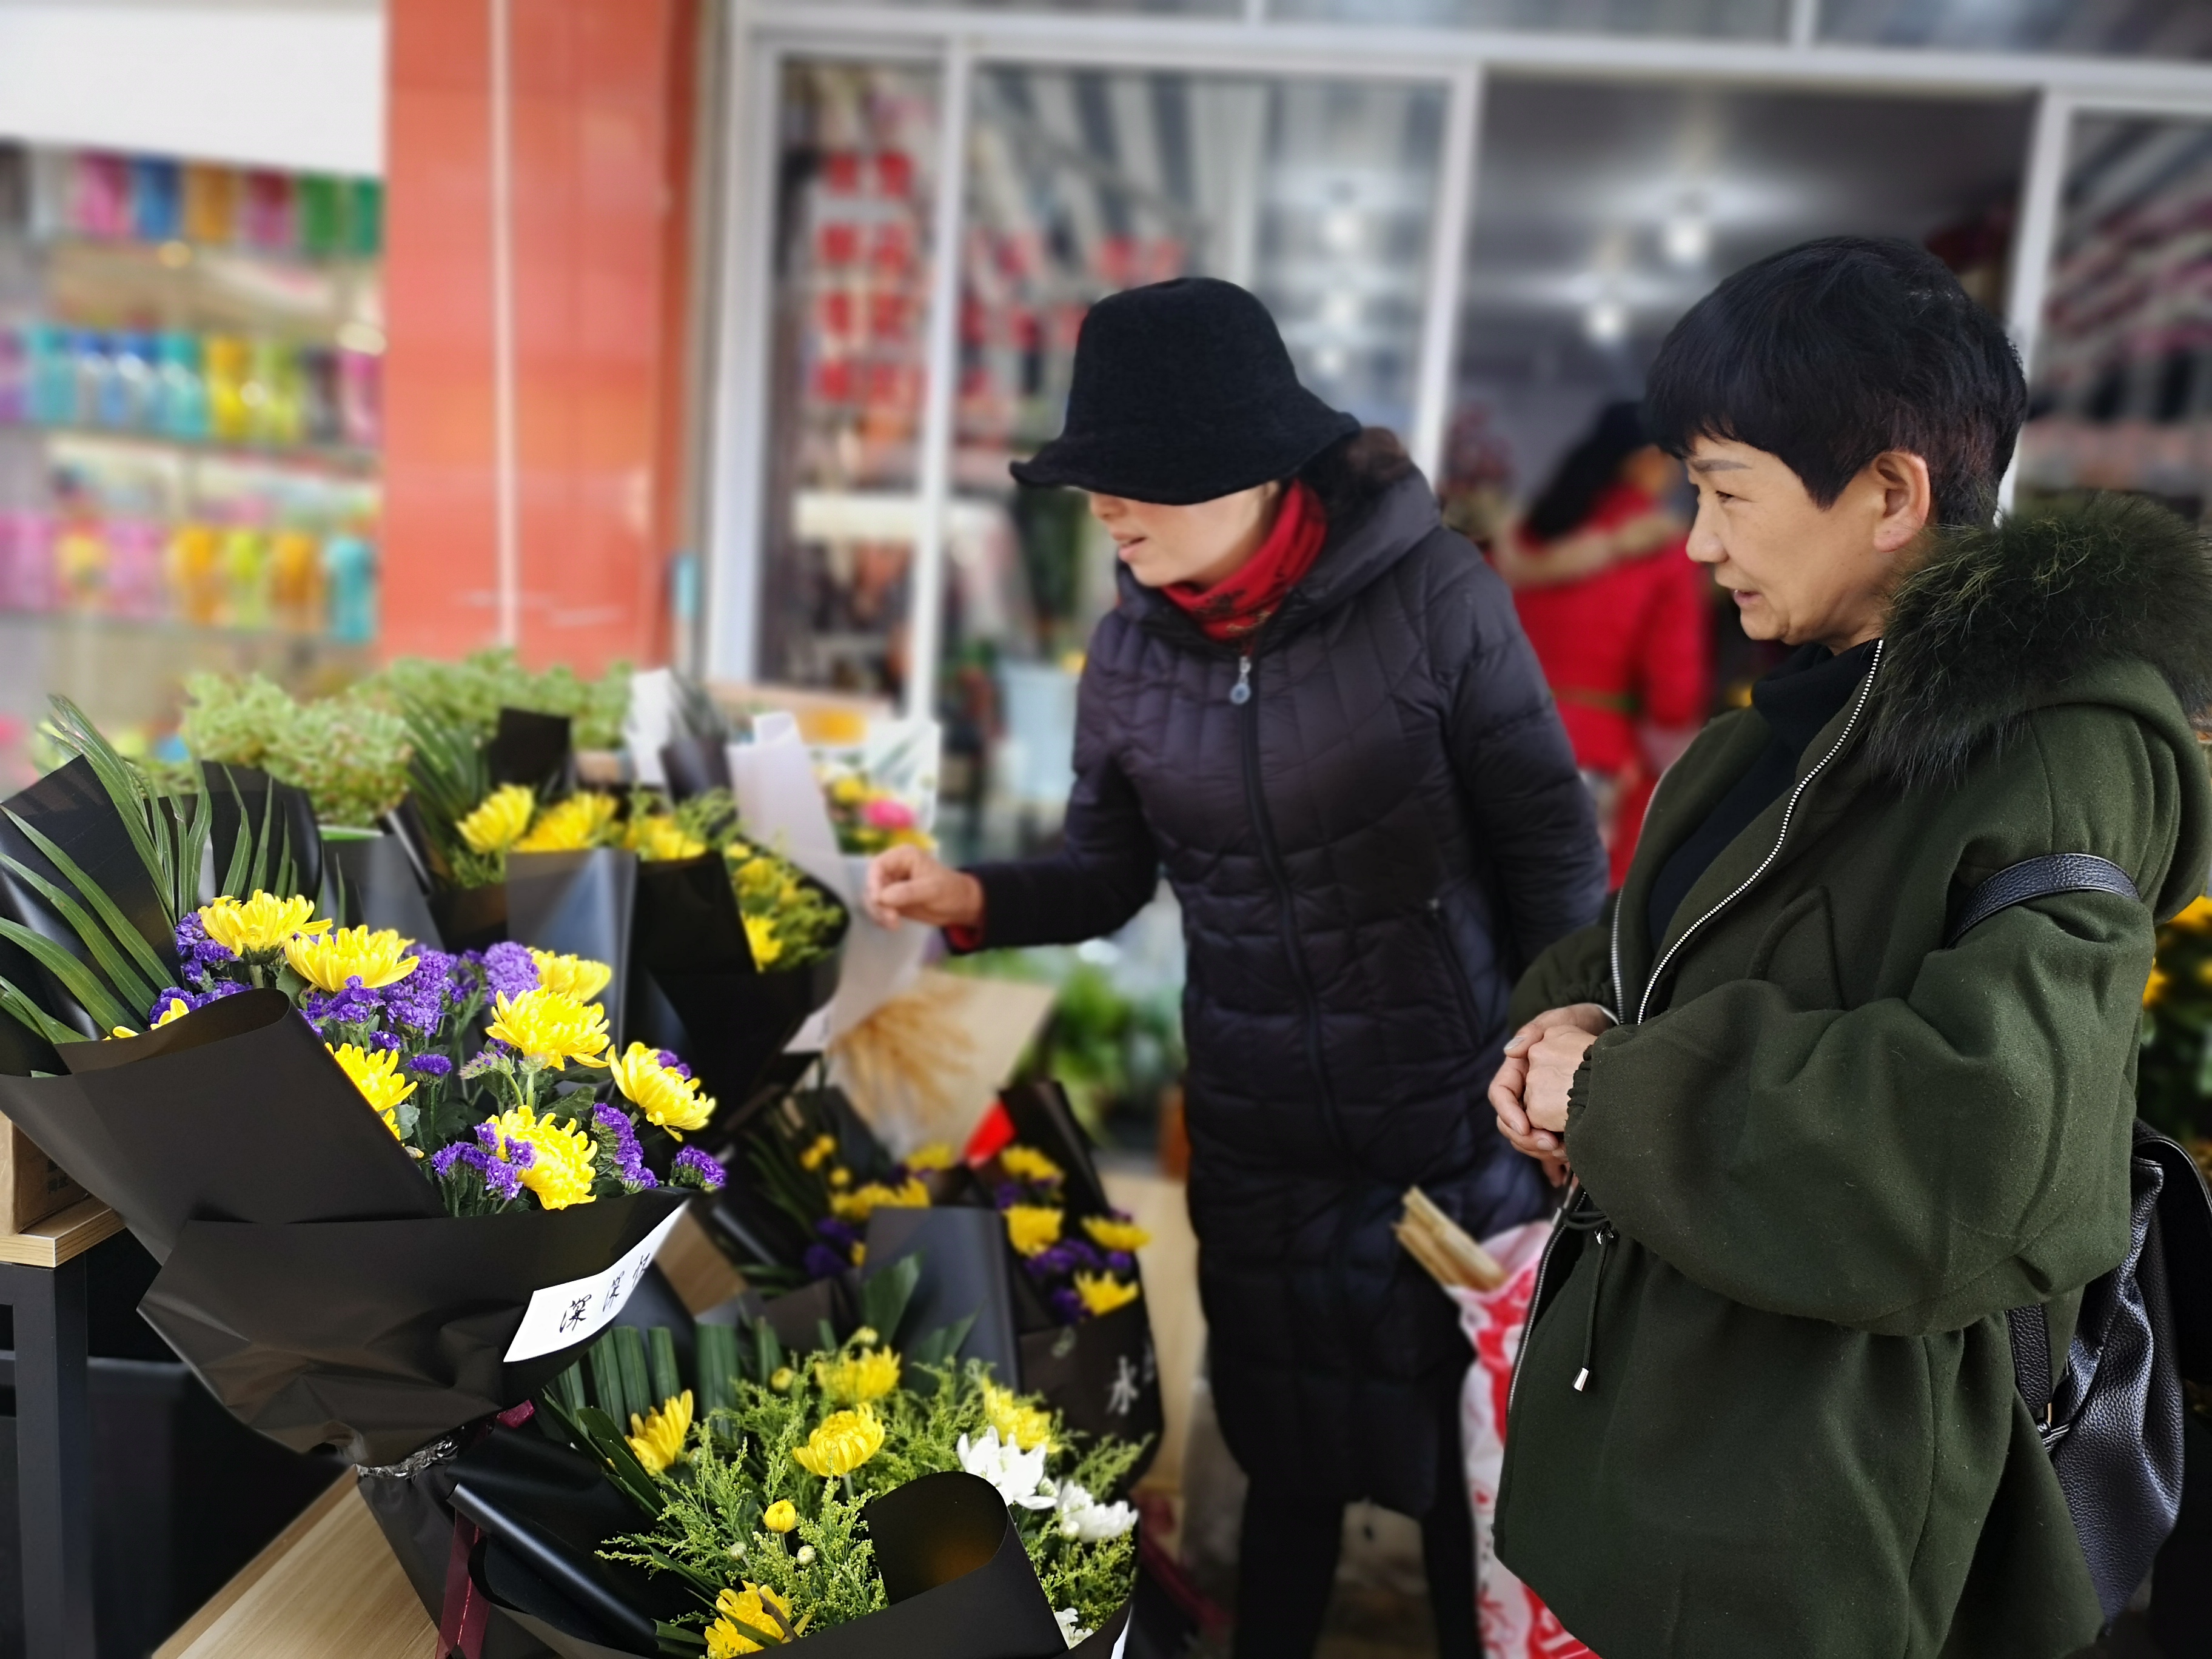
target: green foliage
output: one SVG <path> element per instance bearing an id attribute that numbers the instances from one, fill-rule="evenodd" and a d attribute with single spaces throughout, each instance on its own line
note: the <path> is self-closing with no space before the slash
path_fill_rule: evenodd
<path id="1" fill-rule="evenodd" d="M 2200 1163 L 2206 1156 L 2201 1143 L 2212 1141 L 2212 900 L 2200 898 L 2158 932 L 2155 965 L 2144 1000 L 2137 1087 L 2140 1115 L 2160 1130 L 2182 1140 L 2199 1143 Z"/>
<path id="2" fill-rule="evenodd" d="M 603 749 L 618 746 L 629 703 L 630 669 L 618 663 L 596 681 L 583 678 L 564 665 L 534 673 L 525 668 L 511 649 L 491 649 L 475 653 L 455 663 L 421 658 L 398 658 L 362 683 L 360 691 L 419 720 L 459 728 L 482 740 L 495 732 L 500 708 L 570 716 L 577 748 Z"/>
<path id="3" fill-rule="evenodd" d="M 410 744 L 406 724 L 397 714 L 365 696 L 358 688 L 333 697 L 301 702 L 258 674 L 239 677 L 198 673 L 186 680 L 187 702 L 179 732 L 186 746 L 198 759 L 263 769 L 277 781 L 307 790 L 320 823 L 368 827 L 398 803 L 407 789 Z"/>

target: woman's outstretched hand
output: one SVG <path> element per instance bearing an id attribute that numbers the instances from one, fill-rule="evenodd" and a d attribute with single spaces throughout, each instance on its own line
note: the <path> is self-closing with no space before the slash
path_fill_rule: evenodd
<path id="1" fill-rule="evenodd" d="M 1540 1161 L 1553 1186 L 1562 1184 L 1570 1171 L 1564 1143 L 1570 1085 L 1589 1048 L 1613 1022 L 1597 1004 L 1586 1003 L 1546 1011 L 1516 1032 L 1504 1047 L 1504 1059 L 1487 1093 L 1501 1133 L 1516 1150 Z"/>
<path id="2" fill-rule="evenodd" d="M 873 859 L 868 866 L 864 901 L 868 912 L 881 926 L 894 929 L 904 920 L 934 927 L 980 927 L 984 918 L 984 892 L 980 882 L 971 875 L 946 866 L 926 848 L 909 845 L 894 847 Z"/>

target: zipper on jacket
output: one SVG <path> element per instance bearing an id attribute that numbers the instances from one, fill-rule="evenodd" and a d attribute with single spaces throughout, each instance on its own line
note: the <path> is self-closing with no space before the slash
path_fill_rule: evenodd
<path id="1" fill-rule="evenodd" d="M 1632 1023 L 1640 1024 L 1647 1014 L 1651 997 L 1662 975 L 1693 934 L 1749 890 L 1775 862 L 1784 847 L 1800 799 L 1815 779 L 1826 770 L 1849 740 L 1861 718 L 1880 668 L 1887 641 L 1877 639 L 1869 665 L 1844 728 L 1828 750 L 1795 787 L 1789 796 L 1775 844 L 1747 878 L 1680 933 L 1654 964 L 1646 980 Z M 1616 902 L 1612 933 L 1612 951 L 1616 993 L 1626 1015 L 1625 988 L 1620 980 L 1620 947 L 1621 906 Z"/>
<path id="2" fill-rule="evenodd" d="M 1427 915 L 1437 933 L 1452 985 L 1472 1042 L 1480 1042 L 1481 1029 L 1464 963 L 1450 931 L 1440 897 L 1431 897 L 1426 905 Z"/>
<path id="3" fill-rule="evenodd" d="M 1276 890 L 1279 927 L 1300 1001 L 1307 1057 L 1318 1086 L 1332 1138 L 1344 1149 L 1344 1139 L 1336 1114 L 1334 1091 L 1326 1069 L 1320 1032 L 1318 1006 L 1297 928 L 1294 896 L 1274 839 L 1261 781 L 1255 692 L 1252 682 L 1254 652 L 1249 646 L 1240 657 L 1238 679 L 1229 697 L 1241 709 L 1243 779 L 1249 811 L 1264 866 Z"/>
<path id="4" fill-rule="evenodd" d="M 1552 1231 L 1539 1261 L 1527 1307 L 1527 1313 L 1509 1387 L 1507 1415 L 1508 1424 L 1526 1359 L 1529 1341 L 1543 1310 L 1545 1286 L 1562 1237 L 1573 1229 L 1567 1219 L 1587 1196 L 1577 1182 L 1572 1183 L 1559 1212 L 1554 1218 Z"/>

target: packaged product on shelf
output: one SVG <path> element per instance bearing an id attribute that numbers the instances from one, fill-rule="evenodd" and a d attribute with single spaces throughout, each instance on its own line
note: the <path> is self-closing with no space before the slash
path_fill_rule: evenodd
<path id="1" fill-rule="evenodd" d="M 61 609 L 88 614 L 101 608 L 105 595 L 107 554 L 102 526 L 96 520 L 75 520 L 63 526 L 54 542 L 52 560 Z"/>
<path id="2" fill-rule="evenodd" d="M 30 392 L 30 349 L 22 328 L 10 325 L 0 325 L 0 424 L 19 424 L 29 417 Z"/>
<path id="3" fill-rule="evenodd" d="M 105 238 L 127 238 L 131 233 L 131 165 L 125 157 L 92 152 L 80 152 L 76 155 L 70 206 L 70 227 L 82 234 Z"/>
<path id="4" fill-rule="evenodd" d="M 145 333 L 126 333 L 115 337 L 110 355 L 111 371 L 103 386 L 97 422 L 106 428 L 140 431 L 152 427 L 156 386 L 154 338 Z"/>
<path id="5" fill-rule="evenodd" d="M 322 590 L 320 550 L 314 537 L 294 529 L 278 533 L 274 538 L 270 556 L 270 593 L 277 623 L 286 629 L 297 631 L 318 631 L 321 625 Z"/>
<path id="6" fill-rule="evenodd" d="M 306 441 L 319 444 L 338 444 L 345 439 L 335 350 L 325 345 L 304 345 L 296 349 L 295 358 L 300 432 Z"/>
<path id="7" fill-rule="evenodd" d="M 293 182 L 289 174 L 258 169 L 245 175 L 242 219 L 243 240 L 252 246 L 272 252 L 291 252 L 296 245 Z"/>
<path id="8" fill-rule="evenodd" d="M 259 529 L 236 526 L 224 533 L 222 547 L 222 573 L 224 599 L 222 621 L 239 629 L 261 629 L 269 626 L 270 552 L 268 538 Z"/>
<path id="9" fill-rule="evenodd" d="M 211 625 L 218 621 L 223 611 L 223 592 L 217 532 L 206 524 L 187 523 L 176 527 L 169 542 L 166 574 L 170 592 L 172 613 L 198 625 Z"/>
<path id="10" fill-rule="evenodd" d="M 51 323 L 36 323 L 24 331 L 27 349 L 31 420 L 42 424 L 67 425 L 76 420 L 77 403 L 76 374 L 70 331 Z"/>
<path id="11" fill-rule="evenodd" d="M 313 174 L 301 176 L 295 192 L 300 248 L 307 253 L 328 255 L 343 252 L 346 240 L 345 187 L 343 180 L 328 175 Z"/>
<path id="12" fill-rule="evenodd" d="M 249 405 L 249 427 L 255 441 L 275 445 L 296 445 L 301 439 L 301 406 L 295 355 L 291 346 L 284 341 L 264 337 L 254 341 L 251 352 L 249 380 L 242 394 Z"/>
<path id="13" fill-rule="evenodd" d="M 53 591 L 51 522 L 46 514 L 33 508 L 0 513 L 0 609 L 20 612 L 43 613 L 52 609 Z"/>
<path id="14" fill-rule="evenodd" d="M 184 170 L 183 222 L 185 237 L 192 242 L 223 246 L 234 240 L 239 195 L 239 176 L 232 168 L 210 164 L 187 163 Z"/>
<path id="15" fill-rule="evenodd" d="M 141 620 L 155 620 L 166 614 L 167 606 L 163 579 L 163 539 L 161 527 L 141 518 L 118 518 L 106 521 L 105 527 L 106 556 L 106 607 L 110 615 Z"/>
<path id="16" fill-rule="evenodd" d="M 252 413 L 244 396 L 248 376 L 249 343 L 231 335 L 208 335 L 201 342 L 210 434 L 220 441 L 241 443 L 250 437 Z"/>
<path id="17" fill-rule="evenodd" d="M 29 228 L 31 189 L 28 153 L 21 143 L 0 141 L 0 232 L 21 233 Z"/>
<path id="18" fill-rule="evenodd" d="M 363 537 L 350 532 L 331 538 L 324 546 L 322 558 L 328 598 L 327 631 L 331 641 L 340 643 L 366 643 L 374 641 L 377 630 L 375 559 L 374 546 Z"/>
<path id="19" fill-rule="evenodd" d="M 70 343 L 76 388 L 73 406 L 67 420 L 71 423 L 89 424 L 96 422 L 109 398 L 114 365 L 107 338 L 97 331 L 82 329 L 73 331 Z"/>
<path id="20" fill-rule="evenodd" d="M 155 426 L 168 436 L 187 440 L 204 439 L 209 431 L 209 410 L 206 388 L 201 370 L 201 346 L 198 337 L 186 331 L 164 332 L 158 340 L 158 397 Z"/>
<path id="21" fill-rule="evenodd" d="M 373 258 L 381 254 L 384 198 L 381 180 L 359 178 L 350 180 L 348 198 L 347 250 L 355 256 Z"/>
<path id="22" fill-rule="evenodd" d="M 366 450 L 382 447 L 380 360 L 376 356 L 341 348 L 337 354 L 343 441 L 350 446 Z"/>
<path id="23" fill-rule="evenodd" d="M 144 240 L 160 242 L 178 238 L 181 224 L 180 182 L 179 163 L 164 158 L 140 156 L 131 162 L 131 207 L 134 234 Z"/>

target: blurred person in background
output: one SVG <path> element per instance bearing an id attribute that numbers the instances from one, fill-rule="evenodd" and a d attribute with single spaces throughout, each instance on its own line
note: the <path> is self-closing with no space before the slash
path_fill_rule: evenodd
<path id="1" fill-rule="evenodd" d="M 1100 301 L 1082 325 L 1065 433 L 1013 472 L 1024 483 L 1079 488 L 1120 548 L 1120 605 L 1097 625 L 1080 679 L 1074 787 L 1057 853 L 958 872 L 915 848 L 886 853 L 870 867 L 866 902 L 879 920 L 945 927 L 959 948 L 1075 943 L 1118 930 L 1152 897 L 1163 866 L 1181 901 L 1189 954 L 1186 1002 L 1190 1188 L 1214 1397 L 1224 1437 L 1251 1481 L 1243 1519 L 1236 1653 L 1247 1659 L 1298 1659 L 1313 1652 L 1329 1596 L 1346 1504 L 1364 1498 L 1419 1519 L 1441 1655 L 1474 1659 L 1475 1545 L 1455 1424 L 1468 1352 L 1450 1301 L 1396 1243 L 1391 1224 L 1415 1182 L 1478 1238 L 1542 1213 L 1545 1181 L 1494 1133 L 1481 1094 L 1500 1056 L 1508 991 L 1521 964 L 1597 914 L 1606 882 L 1589 798 L 1504 587 L 1464 539 L 1443 527 L 1436 499 L 1394 436 L 1329 408 L 1300 386 L 1272 318 L 1250 294 L 1201 277 L 1132 290 Z"/>
<path id="2" fill-rule="evenodd" d="M 1589 434 L 1565 456 L 1519 526 L 1494 546 L 1493 559 L 1513 589 L 1520 618 L 1557 701 L 1577 758 L 1594 793 L 1615 887 L 1625 878 L 1653 787 L 1703 724 L 1711 702 L 1711 580 L 1686 555 L 1687 526 L 1668 501 L 1683 479 L 1680 465 L 1650 441 L 1635 402 L 1617 402 L 1605 406 Z"/>

